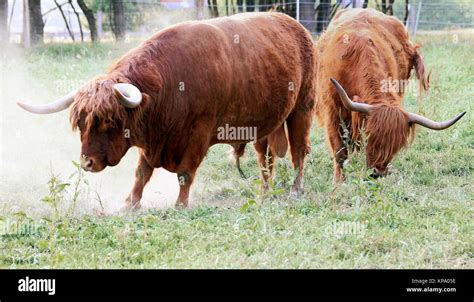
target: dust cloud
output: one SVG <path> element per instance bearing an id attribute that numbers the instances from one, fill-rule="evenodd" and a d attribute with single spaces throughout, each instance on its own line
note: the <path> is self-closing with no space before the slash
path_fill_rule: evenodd
<path id="1" fill-rule="evenodd" d="M 23 212 L 30 216 L 46 216 L 51 213 L 51 206 L 40 200 L 48 194 L 48 182 L 52 172 L 64 182 L 73 182 L 68 178 L 76 169 L 71 161 L 79 161 L 81 144 L 78 132 L 72 132 L 68 118 L 68 110 L 51 115 L 36 115 L 22 110 L 15 103 L 19 101 L 34 104 L 43 104 L 53 101 L 61 96 L 55 87 L 55 83 L 45 84 L 41 79 L 35 78 L 28 71 L 29 64 L 35 64 L 21 51 L 17 52 L 13 51 L 0 52 L 0 178 L 0 215 Z M 75 214 L 91 214 L 95 213 L 116 214 L 122 205 L 133 185 L 136 164 L 138 159 L 138 150 L 132 147 L 116 167 L 108 167 L 100 173 L 85 173 L 88 184 L 84 186 L 76 206 Z M 179 190 L 177 176 L 163 169 L 155 169 L 154 175 L 145 189 L 142 201 L 142 208 L 164 208 L 174 206 Z M 59 205 L 63 210 L 69 207 L 68 197 Z M 162 17 L 161 22 L 173 22 Z M 70 187 L 65 196 L 72 194 Z M 161 29 L 170 24 L 160 24 Z M 193 199 L 194 189 L 191 195 L 191 203 Z"/>
<path id="2" fill-rule="evenodd" d="M 56 70 L 43 62 L 34 62 L 19 45 L 14 45 L 0 50 L 0 216 L 19 212 L 23 212 L 32 217 L 48 216 L 52 211 L 52 206 L 40 200 L 49 194 L 48 185 L 52 173 L 60 178 L 62 182 L 73 183 L 74 179 L 67 179 L 76 169 L 72 161 L 79 162 L 81 144 L 78 132 L 73 132 L 69 123 L 68 110 L 48 115 L 37 115 L 24 111 L 16 105 L 17 101 L 33 104 L 43 104 L 51 102 L 73 89 L 78 88 L 89 79 L 78 79 L 74 76 L 75 68 L 81 68 L 88 64 L 98 64 L 91 58 L 83 57 L 81 62 L 73 62 Z M 103 213 L 107 215 L 116 215 L 133 186 L 135 170 L 138 159 L 138 149 L 131 148 L 116 167 L 109 167 L 98 173 L 85 173 L 88 185 L 84 185 L 77 201 L 75 211 L 76 215 Z M 173 207 L 179 192 L 179 186 L 176 174 L 160 169 L 155 169 L 153 176 L 145 188 L 142 200 L 142 209 L 152 208 L 156 209 Z M 155 10 L 148 13 L 145 24 L 139 32 L 131 33 L 132 44 L 136 45 L 161 29 L 180 22 L 196 19 L 199 14 L 193 8 L 185 11 Z M 201 197 L 205 197 L 204 191 L 209 190 L 208 180 L 198 176 L 191 190 L 190 199 L 190 206 L 201 204 Z M 70 206 L 71 186 L 59 206 L 64 211 Z M 61 78 L 50 83 L 45 81 L 56 74 Z M 123 51 L 106 63 L 106 67 L 122 55 Z M 206 202 L 212 202 L 212 198 L 206 198 Z M 55 60 L 50 56 L 44 60 Z M 38 71 L 38 68 L 52 69 Z M 102 40 L 110 43 L 109 38 Z"/>

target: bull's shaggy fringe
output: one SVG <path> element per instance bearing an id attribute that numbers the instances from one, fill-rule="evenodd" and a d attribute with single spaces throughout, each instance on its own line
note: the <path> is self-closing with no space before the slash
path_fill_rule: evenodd
<path id="1" fill-rule="evenodd" d="M 381 166 L 385 163 L 391 162 L 395 154 L 402 148 L 407 146 L 413 141 L 415 134 L 415 125 L 409 122 L 408 114 L 398 107 L 386 106 L 377 106 L 371 113 L 367 119 L 365 125 L 365 131 L 369 137 L 366 151 L 369 159 L 368 166 L 377 167 Z M 358 135 L 356 130 L 353 134 Z"/>
<path id="2" fill-rule="evenodd" d="M 104 76 L 96 78 L 81 88 L 77 94 L 74 102 L 71 107 L 70 114 L 70 122 L 74 132 L 79 127 L 82 132 L 89 132 L 94 126 L 103 126 L 108 125 L 111 127 L 123 126 L 125 128 L 129 128 L 133 125 L 140 126 L 142 124 L 141 117 L 141 111 L 140 107 L 130 110 L 122 106 L 114 92 L 113 85 L 120 82 L 124 83 L 129 82 L 124 79 L 117 79 L 113 80 Z M 124 125 L 117 125 L 118 121 L 123 121 Z"/>

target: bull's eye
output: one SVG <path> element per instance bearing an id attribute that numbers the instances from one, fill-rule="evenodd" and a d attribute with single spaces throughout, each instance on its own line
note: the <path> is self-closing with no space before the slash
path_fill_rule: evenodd
<path id="1" fill-rule="evenodd" d="M 101 124 L 101 130 L 106 131 L 113 129 L 115 127 L 115 123 L 113 121 L 109 120 L 104 120 Z"/>
<path id="2" fill-rule="evenodd" d="M 78 119 L 76 123 L 76 125 L 80 132 L 81 131 L 84 129 L 84 124 L 82 120 L 80 119 Z"/>

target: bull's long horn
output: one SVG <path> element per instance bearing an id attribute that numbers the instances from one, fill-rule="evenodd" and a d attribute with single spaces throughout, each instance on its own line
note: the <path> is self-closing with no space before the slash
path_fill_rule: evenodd
<path id="1" fill-rule="evenodd" d="M 350 99 L 342 86 L 333 78 L 330 79 L 334 85 L 338 93 L 343 104 L 346 109 L 357 112 L 369 114 L 372 109 L 372 105 L 362 103 L 354 102 Z"/>
<path id="2" fill-rule="evenodd" d="M 38 114 L 48 114 L 58 112 L 67 109 L 71 105 L 74 100 L 74 96 L 76 95 L 77 91 L 73 91 L 65 96 L 51 103 L 43 105 L 31 105 L 20 102 L 17 102 L 17 105 L 27 111 Z"/>
<path id="3" fill-rule="evenodd" d="M 443 130 L 447 128 L 448 128 L 454 124 L 465 115 L 466 112 L 462 112 L 455 117 L 449 120 L 441 122 L 436 122 L 431 120 L 427 118 L 414 113 L 408 113 L 409 121 L 420 125 L 433 130 Z"/>
<path id="4" fill-rule="evenodd" d="M 119 100 L 121 104 L 128 108 L 134 108 L 138 106 L 141 102 L 142 100 L 142 95 L 139 89 L 135 86 L 131 84 L 125 83 L 117 83 L 119 84 L 114 84 L 114 90 L 116 94 L 119 98 Z"/>

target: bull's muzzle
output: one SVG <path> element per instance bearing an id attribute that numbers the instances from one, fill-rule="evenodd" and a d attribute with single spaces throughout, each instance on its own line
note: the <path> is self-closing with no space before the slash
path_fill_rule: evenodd
<path id="1" fill-rule="evenodd" d="M 94 165 L 93 159 L 86 156 L 87 155 L 82 155 L 81 157 L 80 164 L 83 170 L 90 172 L 92 172 L 93 168 L 93 163 Z"/>

